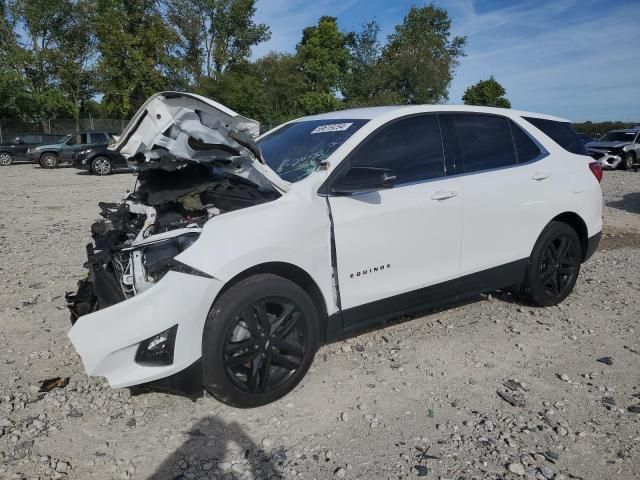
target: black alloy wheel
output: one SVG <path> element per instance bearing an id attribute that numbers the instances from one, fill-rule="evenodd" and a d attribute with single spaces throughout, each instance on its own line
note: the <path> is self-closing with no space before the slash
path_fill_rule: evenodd
<path id="1" fill-rule="evenodd" d="M 210 310 L 203 333 L 202 352 L 203 383 L 205 388 L 220 401 L 229 405 L 242 408 L 249 408 L 271 403 L 293 390 L 309 369 L 318 347 L 319 337 L 319 317 L 316 305 L 307 292 L 294 282 L 274 274 L 257 274 L 240 281 L 221 294 Z"/>
<path id="2" fill-rule="evenodd" d="M 569 235 L 560 235 L 549 242 L 543 252 L 542 259 L 539 266 L 540 270 L 538 273 L 539 279 L 546 293 L 551 296 L 559 297 L 566 291 L 567 287 L 572 286 L 575 282 L 575 278 L 579 270 L 580 262 L 578 255 L 579 247 Z"/>
<path id="3" fill-rule="evenodd" d="M 539 306 L 552 306 L 561 303 L 573 290 L 579 274 L 582 261 L 582 247 L 576 231 L 568 224 L 561 222 L 553 221 L 545 228 L 535 245 L 528 263 L 526 277 L 522 289 L 527 299 L 532 303 Z"/>
<path id="4" fill-rule="evenodd" d="M 285 298 L 270 297 L 255 302 L 242 311 L 232 325 L 225 341 L 223 362 L 227 374 L 232 382 L 241 390 L 252 393 L 269 393 L 286 383 L 300 366 L 304 357 L 307 335 L 305 323 L 301 321 L 302 313 L 296 305 Z"/>

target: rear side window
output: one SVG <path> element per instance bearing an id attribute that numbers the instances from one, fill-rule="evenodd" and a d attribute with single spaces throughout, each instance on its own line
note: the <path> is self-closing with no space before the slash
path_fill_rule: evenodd
<path id="1" fill-rule="evenodd" d="M 517 164 L 517 159 L 509 123 L 506 118 L 497 116 L 480 114 L 446 114 L 441 117 L 447 163 L 458 173 L 467 173 L 510 166 Z"/>
<path id="2" fill-rule="evenodd" d="M 580 155 L 588 155 L 585 147 L 574 128 L 570 123 L 543 119 L 531 117 L 522 117 L 532 124 L 548 136 L 564 149 L 572 153 Z"/>
<path id="3" fill-rule="evenodd" d="M 426 115 L 405 118 L 397 121 L 379 130 L 351 157 L 350 164 L 354 166 L 367 166 L 394 169 L 397 179 L 396 184 L 403 184 L 437 178 L 444 176 L 444 157 L 437 115 Z"/>
<path id="4" fill-rule="evenodd" d="M 99 132 L 95 132 L 91 133 L 91 143 L 102 143 L 107 141 L 107 136 L 105 133 Z"/>
<path id="5" fill-rule="evenodd" d="M 510 121 L 511 129 L 519 163 L 525 163 L 531 161 L 537 157 L 542 153 L 540 149 L 523 130 L 512 122 Z"/>

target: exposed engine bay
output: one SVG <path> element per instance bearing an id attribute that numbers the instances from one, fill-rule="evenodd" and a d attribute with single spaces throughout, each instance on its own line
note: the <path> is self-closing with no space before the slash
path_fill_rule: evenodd
<path id="1" fill-rule="evenodd" d="M 192 95 L 167 92 L 153 96 L 133 118 L 113 148 L 118 150 L 135 166 L 137 173 L 136 188 L 120 203 L 99 203 L 101 218 L 91 226 L 92 243 L 87 245 L 87 277 L 78 282 L 78 292 L 66 296 L 73 323 L 81 316 L 123 301 L 150 288 L 170 270 L 179 270 L 184 266 L 173 259 L 197 240 L 205 223 L 216 216 L 278 199 L 282 190 L 270 181 L 276 175 L 260 162 L 260 153 L 252 138 L 258 130 L 254 121 L 242 117 L 214 102 Z"/>

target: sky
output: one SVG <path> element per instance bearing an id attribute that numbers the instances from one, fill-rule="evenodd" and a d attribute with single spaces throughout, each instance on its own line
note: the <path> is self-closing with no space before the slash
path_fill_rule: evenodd
<path id="1" fill-rule="evenodd" d="M 466 54 L 455 73 L 449 92 L 449 103 L 460 104 L 462 95 L 467 87 L 492 75 L 504 86 L 513 108 L 555 115 L 577 122 L 615 120 L 640 122 L 640 0 L 440 0 L 433 3 L 447 10 L 452 20 L 452 34 L 467 36 Z M 383 43 L 412 5 L 425 5 L 421 0 L 257 0 L 256 21 L 270 25 L 272 35 L 271 40 L 254 48 L 252 57 L 256 58 L 273 50 L 293 53 L 304 27 L 315 24 L 321 15 L 336 16 L 342 31 L 357 31 L 366 22 L 375 20 L 382 26 L 380 39 Z"/>

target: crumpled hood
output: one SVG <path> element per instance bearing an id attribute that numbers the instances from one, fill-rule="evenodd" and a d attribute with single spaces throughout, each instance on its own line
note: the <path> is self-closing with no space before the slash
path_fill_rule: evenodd
<path id="1" fill-rule="evenodd" d="M 179 92 L 159 92 L 150 97 L 136 113 L 118 139 L 109 149 L 117 151 L 128 159 L 134 160 L 139 169 L 158 168 L 169 170 L 178 168 L 179 160 L 214 165 L 229 173 L 246 179 L 262 187 L 283 192 L 288 190 L 290 184 L 283 180 L 262 161 L 260 152 L 255 142 L 260 126 L 257 121 L 244 117 L 221 104 L 199 95 Z"/>
<path id="2" fill-rule="evenodd" d="M 630 144 L 632 142 L 616 141 L 612 141 L 608 142 L 590 142 L 586 144 L 586 148 L 607 149 L 612 149 L 621 148 Z"/>

